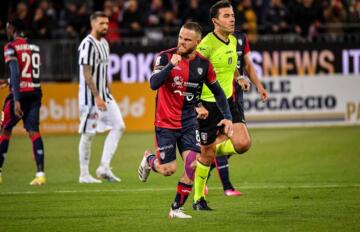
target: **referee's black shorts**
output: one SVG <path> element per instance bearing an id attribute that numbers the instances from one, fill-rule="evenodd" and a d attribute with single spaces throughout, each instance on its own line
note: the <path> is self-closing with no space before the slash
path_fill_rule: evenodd
<path id="1" fill-rule="evenodd" d="M 205 120 L 199 120 L 200 133 L 201 143 L 203 145 L 208 145 L 214 142 L 219 133 L 222 131 L 222 127 L 216 126 L 223 118 L 223 116 L 216 104 L 216 102 L 201 101 L 204 107 L 208 110 L 209 114 Z M 242 105 L 235 102 L 232 98 L 228 98 L 228 102 L 230 109 L 232 115 L 233 123 L 245 123 L 245 118 L 243 109 Z"/>

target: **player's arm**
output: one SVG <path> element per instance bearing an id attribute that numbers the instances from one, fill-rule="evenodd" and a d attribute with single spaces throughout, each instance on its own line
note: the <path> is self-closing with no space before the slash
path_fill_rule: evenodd
<path id="1" fill-rule="evenodd" d="M 83 67 L 83 73 L 85 81 L 87 85 L 95 99 L 95 103 L 97 107 L 100 111 L 102 111 L 106 110 L 106 105 L 105 101 L 101 98 L 98 90 L 94 81 L 93 80 L 92 71 L 92 67 L 96 64 L 95 61 L 96 60 L 95 51 L 94 45 L 90 42 L 89 41 L 82 44 L 81 43 L 81 48 L 79 48 L 79 65 Z"/>
<path id="2" fill-rule="evenodd" d="M 106 105 L 105 101 L 101 98 L 99 93 L 93 80 L 92 73 L 92 66 L 88 65 L 83 65 L 83 74 L 85 78 L 85 81 L 88 87 L 95 98 L 95 102 L 98 109 L 102 111 L 106 110 Z"/>
<path id="3" fill-rule="evenodd" d="M 156 90 L 160 88 L 165 82 L 169 75 L 173 67 L 174 67 L 180 62 L 181 58 L 181 56 L 177 54 L 173 54 L 171 58 L 170 62 L 167 63 L 167 59 L 165 54 L 162 54 L 156 58 L 154 70 L 150 78 L 150 86 L 152 90 Z"/>
<path id="4" fill-rule="evenodd" d="M 4 52 L 4 59 L 8 66 L 10 75 L 10 79 L 11 91 L 13 95 L 14 103 L 14 112 L 17 117 L 22 117 L 23 113 L 21 109 L 20 98 L 20 72 L 17 58 L 16 51 L 11 45 L 5 47 Z"/>
<path id="5" fill-rule="evenodd" d="M 266 101 L 269 97 L 269 96 L 268 92 L 267 92 L 259 79 L 254 66 L 250 58 L 250 53 L 247 53 L 244 58 L 245 62 L 245 67 L 244 65 L 245 70 L 248 74 L 250 80 L 256 87 L 260 95 L 262 101 Z"/>

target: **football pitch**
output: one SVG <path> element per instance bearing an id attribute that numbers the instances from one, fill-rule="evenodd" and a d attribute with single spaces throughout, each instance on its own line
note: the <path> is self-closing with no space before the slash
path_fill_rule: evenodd
<path id="1" fill-rule="evenodd" d="M 180 168 L 175 176 L 164 177 L 151 173 L 147 183 L 140 183 L 137 177 L 137 168 L 145 148 L 153 148 L 153 133 L 128 133 L 124 135 L 112 164 L 114 173 L 123 179 L 121 183 L 78 184 L 78 135 L 68 136 L 43 136 L 45 145 L 47 184 L 43 186 L 28 186 L 34 175 L 35 167 L 31 151 L 31 143 L 27 137 L 13 136 L 3 172 L 4 183 L 0 185 L 0 231 L 45 231 L 53 232 L 84 231 L 139 231 L 143 232 L 168 231 L 204 231 L 209 232 L 234 231 L 360 231 L 360 127 L 324 127 L 314 128 L 250 129 L 253 145 L 250 151 L 242 156 L 230 158 L 230 167 L 231 179 L 235 186 L 245 194 L 240 197 L 224 197 L 216 170 L 209 181 L 209 195 L 207 199 L 214 211 L 208 212 L 196 212 L 191 209 L 192 194 L 185 206 L 185 212 L 193 216 L 193 219 L 167 219 L 170 204 L 174 199 L 177 179 L 181 173 Z M 105 136 L 100 135 L 95 138 L 91 163 L 91 173 L 95 176 L 95 169 L 99 163 L 102 146 Z M 182 160 L 178 159 L 181 168 Z"/>

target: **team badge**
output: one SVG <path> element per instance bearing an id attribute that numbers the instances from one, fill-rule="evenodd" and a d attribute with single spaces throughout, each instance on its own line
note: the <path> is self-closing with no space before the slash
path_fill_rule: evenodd
<path id="1" fill-rule="evenodd" d="M 165 152 L 160 152 L 160 156 L 161 160 L 164 160 L 165 156 Z"/>
<path id="2" fill-rule="evenodd" d="M 202 67 L 198 67 L 197 70 L 199 75 L 202 75 L 203 72 L 203 68 Z"/>
<path id="3" fill-rule="evenodd" d="M 201 139 L 203 143 L 206 143 L 208 138 L 208 134 L 205 132 L 201 132 Z"/>

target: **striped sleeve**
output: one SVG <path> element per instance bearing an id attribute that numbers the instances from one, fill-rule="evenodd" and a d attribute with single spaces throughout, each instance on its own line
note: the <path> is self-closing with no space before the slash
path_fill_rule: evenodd
<path id="1" fill-rule="evenodd" d="M 93 66 L 95 62 L 95 49 L 93 43 L 85 38 L 83 42 L 80 44 L 79 49 L 79 65 L 88 65 Z"/>

